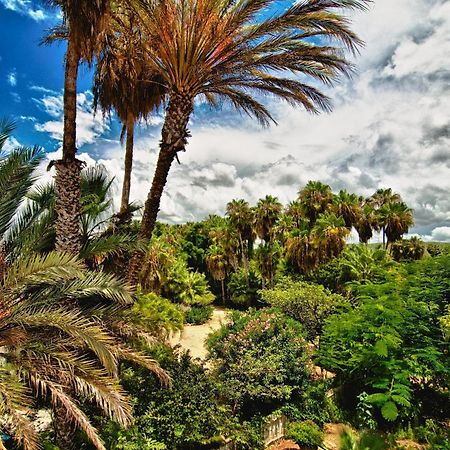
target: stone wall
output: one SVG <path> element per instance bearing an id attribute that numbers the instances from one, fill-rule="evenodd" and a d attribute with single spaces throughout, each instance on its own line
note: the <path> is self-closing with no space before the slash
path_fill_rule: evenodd
<path id="1" fill-rule="evenodd" d="M 272 419 L 271 421 L 264 425 L 263 430 L 264 442 L 266 446 L 268 446 L 281 439 L 285 436 L 287 420 L 285 416 L 281 416 Z M 221 446 L 219 450 L 235 450 L 235 444 L 231 441 Z"/>

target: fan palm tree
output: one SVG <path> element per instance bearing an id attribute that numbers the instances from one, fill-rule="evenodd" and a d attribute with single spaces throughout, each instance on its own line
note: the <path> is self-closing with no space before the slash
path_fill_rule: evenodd
<path id="1" fill-rule="evenodd" d="M 297 229 L 299 229 L 303 227 L 305 220 L 304 209 L 302 205 L 299 201 L 293 201 L 288 204 L 288 205 L 285 210 L 285 214 L 293 220 Z"/>
<path id="2" fill-rule="evenodd" d="M 80 200 L 80 172 L 83 164 L 76 158 L 76 125 L 77 103 L 77 83 L 79 64 L 82 59 L 91 64 L 94 57 L 100 50 L 104 31 L 106 30 L 111 11 L 111 0 L 45 0 L 50 4 L 60 7 L 63 19 L 63 26 L 56 29 L 53 35 L 57 37 L 64 36 L 67 41 L 67 49 L 65 61 L 64 100 L 64 119 L 62 155 L 62 159 L 53 163 L 56 168 L 55 187 L 57 195 L 55 208 L 57 212 L 56 235 L 56 247 L 58 251 L 69 252 L 73 254 L 78 254 L 81 248 L 79 223 L 81 211 Z"/>
<path id="3" fill-rule="evenodd" d="M 275 231 L 277 222 L 282 212 L 283 207 L 277 198 L 270 195 L 268 195 L 264 198 L 259 200 L 255 208 L 255 230 L 259 238 L 264 241 L 264 250 L 260 247 L 258 252 L 260 264 L 260 268 L 263 267 L 262 273 L 263 277 L 268 279 L 270 285 L 274 284 L 273 283 L 275 272 L 274 263 L 274 258 L 278 253 L 274 251 L 273 244 Z M 267 277 L 264 277 L 263 273 L 267 273 Z"/>
<path id="4" fill-rule="evenodd" d="M 358 233 L 360 242 L 366 244 L 372 238 L 374 230 L 379 230 L 379 225 L 375 210 L 373 205 L 370 201 L 366 200 L 361 197 L 359 200 L 360 206 L 360 215 L 355 225 L 355 227 Z"/>
<path id="5" fill-rule="evenodd" d="M 286 240 L 285 249 L 286 259 L 292 266 L 297 268 L 301 273 L 308 273 L 319 265 L 319 254 L 316 242 L 313 240 L 309 230 L 303 230 L 292 235 Z"/>
<path id="6" fill-rule="evenodd" d="M 282 205 L 277 198 L 270 195 L 268 195 L 264 198 L 259 200 L 255 209 L 255 229 L 258 237 L 268 243 L 269 243 L 273 240 L 274 228 L 282 211 Z"/>
<path id="7" fill-rule="evenodd" d="M 304 229 L 292 234 L 288 239 L 286 243 L 286 256 L 288 261 L 302 272 L 307 273 L 335 257 L 339 256 L 345 246 L 346 239 L 351 231 L 346 227 L 342 217 L 338 217 L 333 213 L 326 212 L 318 216 L 315 226 L 311 229 Z"/>
<path id="8" fill-rule="evenodd" d="M 163 81 L 159 75 L 148 68 L 145 64 L 144 58 L 140 54 L 142 47 L 140 43 L 140 33 L 133 20 L 133 15 L 122 13 L 116 9 L 114 16 L 114 22 L 109 31 L 107 41 L 97 61 L 93 92 L 95 109 L 100 106 L 104 114 L 109 113 L 114 109 L 123 125 L 122 132 L 122 137 L 126 135 L 126 146 L 124 176 L 119 217 L 125 217 L 129 211 L 132 166 L 133 162 L 134 134 L 135 123 L 139 120 L 146 119 L 162 103 L 165 93 Z"/>
<path id="9" fill-rule="evenodd" d="M 254 214 L 247 201 L 241 199 L 237 200 L 233 200 L 227 204 L 226 212 L 229 218 L 230 224 L 236 231 L 239 240 L 241 261 L 242 261 L 247 278 L 248 280 L 249 262 L 249 253 L 250 247 L 253 243 L 254 232 L 253 230 Z"/>
<path id="10" fill-rule="evenodd" d="M 377 228 L 382 231 L 382 236 L 383 246 L 386 247 L 387 246 L 386 239 L 386 216 L 381 210 L 388 205 L 397 204 L 402 203 L 402 198 L 398 193 L 394 193 L 391 188 L 386 189 L 378 189 L 371 197 L 367 199 L 367 203 L 371 205 L 374 208 L 375 212 L 374 216 Z"/>
<path id="11" fill-rule="evenodd" d="M 408 232 L 409 228 L 414 224 L 413 214 L 411 209 L 403 202 L 399 202 L 395 203 L 389 203 L 385 204 L 378 210 L 379 216 L 383 225 L 387 239 L 386 245 L 391 244 L 396 241 L 400 240 L 404 234 Z"/>
<path id="12" fill-rule="evenodd" d="M 220 282 L 222 299 L 224 304 L 226 300 L 225 281 L 228 273 L 229 268 L 229 264 L 228 257 L 224 248 L 217 245 L 213 245 L 209 247 L 206 257 L 207 268 L 213 279 Z"/>
<path id="13" fill-rule="evenodd" d="M 335 257 L 339 256 L 345 247 L 346 239 L 350 233 L 350 230 L 346 227 L 344 219 L 342 217 L 338 217 L 333 213 L 326 212 L 320 215 L 317 220 L 312 232 L 313 237 L 317 244 L 321 255 L 321 263 L 326 262 Z"/>
<path id="14" fill-rule="evenodd" d="M 350 74 L 351 66 L 339 49 L 340 44 L 354 52 L 361 42 L 348 26 L 348 20 L 341 15 L 341 9 L 364 8 L 367 0 L 309 0 L 296 3 L 282 12 L 266 14 L 276 0 L 219 1 L 215 0 L 136 0 L 136 13 L 140 20 L 148 62 L 162 77 L 169 94 L 158 160 L 151 188 L 144 208 L 140 236 L 147 239 L 151 236 L 159 209 L 161 196 L 172 164 L 179 152 L 185 150 L 189 135 L 188 124 L 194 108 L 194 100 L 201 94 L 213 107 L 223 100 L 254 117 L 264 126 L 275 121 L 271 113 L 254 94 L 274 95 L 293 105 L 303 106 L 307 111 L 316 113 L 322 110 L 330 110 L 330 100 L 319 90 L 291 76 L 291 74 L 301 75 L 329 84 L 334 82 L 339 74 Z M 129 279 L 135 283 L 141 259 L 137 253 L 130 264 Z M 337 44 L 322 45 L 322 41 L 311 37 L 327 37 Z"/>
<path id="15" fill-rule="evenodd" d="M 313 227 L 319 215 L 331 209 L 333 198 L 333 194 L 330 186 L 322 183 L 319 181 L 309 181 L 305 187 L 298 192 L 298 201 L 302 207 L 304 212 L 304 216 L 308 218 L 309 220 L 310 227 Z"/>
<path id="16" fill-rule="evenodd" d="M 340 190 L 338 195 L 334 196 L 333 203 L 334 208 L 333 209 L 337 216 L 344 218 L 345 226 L 350 229 L 358 224 L 362 213 L 359 198 L 356 194 L 351 194 L 344 190 Z"/>

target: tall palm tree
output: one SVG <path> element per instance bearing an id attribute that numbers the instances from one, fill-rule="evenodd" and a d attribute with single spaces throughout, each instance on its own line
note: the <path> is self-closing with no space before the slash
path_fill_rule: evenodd
<path id="1" fill-rule="evenodd" d="M 273 262 L 277 252 L 274 252 L 274 236 L 278 220 L 281 215 L 283 207 L 278 198 L 268 195 L 264 198 L 259 200 L 255 208 L 255 230 L 259 238 L 264 241 L 264 251 L 261 247 L 258 252 L 260 261 L 260 267 L 264 267 L 263 273 L 267 273 L 267 278 L 269 282 L 269 285 L 272 285 L 274 280 L 275 270 Z"/>
<path id="2" fill-rule="evenodd" d="M 224 248 L 214 244 L 208 250 L 206 257 L 206 262 L 208 270 L 215 281 L 220 281 L 221 289 L 222 300 L 225 304 L 226 298 L 225 281 L 228 273 L 229 267 L 229 263 L 227 255 Z"/>
<path id="3" fill-rule="evenodd" d="M 335 257 L 339 256 L 345 247 L 346 239 L 350 233 L 350 231 L 346 226 L 344 219 L 342 217 L 338 217 L 333 213 L 325 212 L 318 217 L 315 225 L 312 230 L 312 234 L 316 242 L 320 252 L 321 262 L 326 262 Z"/>
<path id="4" fill-rule="evenodd" d="M 305 212 L 303 207 L 301 203 L 297 200 L 290 202 L 287 206 L 285 210 L 285 214 L 293 220 L 297 229 L 299 229 L 303 227 L 305 220 Z"/>
<path id="5" fill-rule="evenodd" d="M 387 240 L 386 244 L 388 245 L 402 238 L 403 234 L 407 233 L 409 229 L 414 223 L 412 210 L 403 202 L 399 202 L 395 203 L 388 203 L 382 206 L 379 210 L 379 215 L 384 227 Z"/>
<path id="6" fill-rule="evenodd" d="M 371 205 L 372 205 L 375 211 L 375 217 L 378 229 L 379 231 L 381 228 L 382 234 L 383 246 L 386 247 L 387 246 L 386 239 L 386 226 L 385 215 L 381 213 L 381 209 L 387 205 L 396 204 L 403 202 L 400 194 L 393 192 L 391 188 L 386 189 L 379 189 L 366 201 Z"/>
<path id="7" fill-rule="evenodd" d="M 321 264 L 326 263 L 335 257 L 339 256 L 345 246 L 346 239 L 351 231 L 346 227 L 342 217 L 338 217 L 333 213 L 326 212 L 318 216 L 315 225 L 312 229 L 304 229 L 292 234 L 287 240 L 286 245 L 286 256 L 288 261 L 302 272 L 307 273 L 316 268 Z"/>
<path id="8" fill-rule="evenodd" d="M 398 203 L 402 201 L 401 197 L 398 193 L 394 193 L 391 188 L 384 189 L 382 188 L 376 191 L 370 198 L 371 202 L 378 208 L 380 208 L 386 204 L 391 203 Z"/>
<path id="9" fill-rule="evenodd" d="M 227 216 L 229 217 L 230 225 L 236 230 L 239 240 L 241 261 L 242 261 L 246 275 L 248 278 L 249 264 L 249 251 L 250 245 L 253 245 L 253 238 L 254 234 L 253 227 L 253 220 L 254 222 L 253 212 L 248 203 L 248 202 L 242 199 L 235 199 L 228 203 L 226 208 Z"/>
<path id="10" fill-rule="evenodd" d="M 125 217 L 129 211 L 132 166 L 133 162 L 134 134 L 135 124 L 138 120 L 147 119 L 152 112 L 159 107 L 163 100 L 165 92 L 162 78 L 147 66 L 141 53 L 140 33 L 134 22 L 134 16 L 116 9 L 113 22 L 109 31 L 106 43 L 97 61 L 93 92 L 95 110 L 99 105 L 104 113 L 110 113 L 113 108 L 123 124 L 122 137 L 126 135 L 126 144 L 124 176 L 119 217 Z"/>
<path id="11" fill-rule="evenodd" d="M 91 63 L 101 47 L 102 37 L 107 25 L 111 10 L 111 0 L 45 0 L 49 3 L 61 9 L 63 20 L 63 30 L 57 30 L 56 35 L 64 35 L 67 40 L 67 49 L 65 61 L 64 100 L 64 119 L 62 155 L 62 159 L 54 163 L 56 170 L 55 185 L 57 194 L 56 205 L 57 216 L 56 231 L 56 247 L 58 251 L 69 252 L 73 254 L 78 254 L 81 246 L 80 239 L 80 226 L 79 221 L 81 212 L 80 199 L 80 175 L 82 164 L 76 157 L 77 82 L 79 65 L 81 60 Z"/>
<path id="12" fill-rule="evenodd" d="M 305 187 L 298 192 L 298 201 L 303 208 L 304 214 L 309 220 L 310 227 L 313 227 L 319 215 L 331 209 L 333 198 L 333 194 L 330 186 L 322 183 L 319 181 L 309 181 Z"/>
<path id="13" fill-rule="evenodd" d="M 339 74 L 351 73 L 351 66 L 337 45 L 323 45 L 312 37 L 325 37 L 355 52 L 361 42 L 348 26 L 348 20 L 341 15 L 340 9 L 364 8 L 367 0 L 309 0 L 296 3 L 282 12 L 266 14 L 277 0 L 218 1 L 214 0 L 137 0 L 136 12 L 141 23 L 146 45 L 146 54 L 149 62 L 163 78 L 169 94 L 158 160 L 151 188 L 144 208 L 140 236 L 147 239 L 151 236 L 159 209 L 161 196 L 172 164 L 178 153 L 185 150 L 189 135 L 188 124 L 193 111 L 195 98 L 202 95 L 213 107 L 223 100 L 254 117 L 264 126 L 275 121 L 270 111 L 253 94 L 274 95 L 294 105 L 301 105 L 308 111 L 316 113 L 322 110 L 330 110 L 330 100 L 316 88 L 292 77 L 292 73 L 327 83 L 333 83 Z M 135 282 L 141 258 L 137 253 L 130 264 L 129 279 Z"/>
<path id="14" fill-rule="evenodd" d="M 335 195 L 333 201 L 333 209 L 337 216 L 343 218 L 345 223 L 346 227 L 350 229 L 358 224 L 362 213 L 359 198 L 356 194 L 349 193 L 345 190 L 340 190 L 339 194 Z"/>
<path id="15" fill-rule="evenodd" d="M 359 236 L 359 241 L 362 243 L 367 244 L 373 235 L 373 231 L 379 231 L 379 225 L 375 210 L 373 204 L 369 199 L 365 199 L 361 196 L 359 199 L 360 210 L 360 214 L 355 226 Z"/>
<path id="16" fill-rule="evenodd" d="M 258 237 L 268 243 L 269 243 L 273 240 L 274 228 L 282 211 L 282 205 L 277 198 L 270 195 L 268 195 L 264 198 L 259 200 L 255 209 L 255 229 Z"/>

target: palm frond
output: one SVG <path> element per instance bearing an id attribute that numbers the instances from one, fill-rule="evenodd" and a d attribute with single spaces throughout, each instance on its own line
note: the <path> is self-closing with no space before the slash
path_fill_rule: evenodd
<path id="1" fill-rule="evenodd" d="M 1 119 L 0 122 L 0 151 L 1 151 L 5 143 L 11 136 L 16 126 L 15 122 L 13 120 L 5 119 Z"/>
<path id="2" fill-rule="evenodd" d="M 33 173 L 43 158 L 44 153 L 40 147 L 27 148 L 23 147 L 12 151 L 7 158 L 0 160 L 0 239 L 11 225 L 17 210 L 22 201 L 35 180 Z"/>

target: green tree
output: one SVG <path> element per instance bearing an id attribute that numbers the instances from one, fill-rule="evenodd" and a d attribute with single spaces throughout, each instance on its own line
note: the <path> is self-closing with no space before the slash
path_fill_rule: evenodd
<path id="1" fill-rule="evenodd" d="M 365 284 L 385 280 L 387 271 L 396 266 L 387 251 L 382 248 L 375 248 L 363 245 L 352 245 L 345 249 L 339 261 L 341 273 L 341 278 L 343 282 L 356 282 Z"/>
<path id="2" fill-rule="evenodd" d="M 267 196 L 259 200 L 255 209 L 255 229 L 258 237 L 264 241 L 264 245 L 257 248 L 257 258 L 259 262 L 260 271 L 263 279 L 268 281 L 269 285 L 273 284 L 275 273 L 275 259 L 278 254 L 278 247 L 274 245 L 274 241 L 277 222 L 282 212 L 282 205 L 277 198 L 267 194 Z"/>
<path id="3" fill-rule="evenodd" d="M 23 241 L 23 237 L 12 224 L 16 224 L 20 206 L 34 181 L 33 172 L 44 156 L 38 148 L 19 148 L 0 159 L 0 213 L 0 349 L 2 364 L 0 368 L 0 386 L 2 426 L 26 449 L 37 449 L 38 445 L 34 430 L 23 411 L 34 406 L 34 397 L 41 402 L 49 402 L 56 411 L 55 428 L 58 444 L 69 450 L 72 444 L 69 439 L 73 427 L 83 429 L 96 448 L 105 449 L 95 429 L 82 409 L 82 404 L 77 398 L 96 404 L 103 413 L 126 425 L 130 423 L 130 405 L 117 380 L 118 359 L 130 359 L 145 366 L 167 381 L 167 377 L 154 361 L 132 350 L 123 338 L 137 335 L 139 331 L 123 322 L 123 315 L 133 302 L 133 294 L 127 286 L 112 276 L 102 272 L 91 272 L 73 255 L 56 253 L 38 254 L 17 252 L 11 234 L 11 227 L 15 230 L 14 238 Z M 0 146 L 13 128 L 7 123 L 0 132 Z"/>
<path id="4" fill-rule="evenodd" d="M 386 234 L 387 218 L 386 214 L 389 210 L 391 205 L 395 205 L 403 202 L 402 201 L 400 194 L 393 192 L 391 188 L 386 189 L 379 189 L 370 197 L 366 200 L 367 204 L 373 208 L 374 212 L 374 217 L 375 228 L 378 232 L 381 228 L 383 241 L 383 246 L 386 246 Z M 382 210 L 386 211 L 383 214 Z"/>
<path id="5" fill-rule="evenodd" d="M 433 281 L 420 270 L 433 269 L 427 265 L 411 266 L 411 273 L 401 282 L 397 279 L 383 284 L 360 286 L 356 309 L 331 317 L 324 330 L 318 357 L 319 365 L 336 373 L 336 383 L 340 386 L 348 408 L 355 408 L 357 396 L 364 392 L 369 394 L 366 400 L 377 407 L 377 418 L 380 422 L 391 421 L 407 417 L 420 417 L 427 408 L 427 398 L 433 398 L 435 403 L 448 384 L 449 372 L 448 357 L 439 322 L 448 285 L 443 269 L 439 274 L 435 272 Z M 448 260 L 443 268 L 447 267 Z"/>
<path id="6" fill-rule="evenodd" d="M 79 255 L 87 264 L 91 268 L 108 265 L 112 258 L 117 258 L 142 246 L 136 238 L 136 233 L 123 229 L 116 229 L 113 225 L 113 215 L 111 187 L 113 180 L 100 165 L 82 170 L 80 183 L 81 199 L 81 213 L 79 222 L 81 247 Z M 10 251 L 18 255 L 29 252 L 37 252 L 44 253 L 55 249 L 56 241 L 56 197 L 55 186 L 52 184 L 36 185 L 24 195 L 17 197 L 24 201 L 24 207 L 20 210 L 10 228 L 6 237 L 6 244 Z"/>
<path id="7" fill-rule="evenodd" d="M 337 49 L 340 44 L 354 52 L 361 42 L 348 26 L 348 22 L 337 9 L 365 8 L 365 0 L 326 1 L 322 2 L 309 1 L 295 4 L 279 13 L 263 15 L 275 1 L 218 2 L 214 0 L 157 0 L 140 0 L 137 12 L 146 43 L 148 61 L 163 78 L 169 95 L 156 171 L 144 210 L 140 234 L 141 238 L 150 238 L 160 206 L 160 200 L 172 164 L 179 152 L 185 150 L 188 137 L 188 123 L 194 108 L 194 99 L 202 94 L 213 107 L 221 100 L 229 101 L 234 107 L 251 115 L 264 125 L 274 120 L 269 110 L 255 99 L 252 93 L 271 94 L 292 104 L 302 106 L 312 112 L 330 109 L 329 99 L 316 88 L 286 75 L 291 72 L 327 83 L 333 83 L 339 74 L 350 73 L 350 64 Z M 131 262 L 129 279 L 135 283 L 141 258 L 137 253 Z M 337 44 L 325 46 L 309 38 L 315 36 L 327 36 Z"/>

